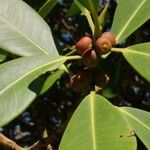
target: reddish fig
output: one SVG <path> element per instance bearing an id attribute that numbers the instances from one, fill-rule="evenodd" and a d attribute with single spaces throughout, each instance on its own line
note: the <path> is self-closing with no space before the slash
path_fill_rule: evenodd
<path id="1" fill-rule="evenodd" d="M 107 54 L 116 43 L 116 40 L 114 35 L 110 32 L 104 32 L 101 37 L 98 38 L 95 43 L 95 48 L 96 46 L 97 51 L 100 55 Z"/>
<path id="2" fill-rule="evenodd" d="M 111 42 L 111 43 L 113 47 L 116 43 L 116 39 L 114 35 L 110 32 L 105 32 L 100 36 L 103 37 L 108 38 Z"/>
<path id="3" fill-rule="evenodd" d="M 76 88 L 80 86 L 80 80 L 78 75 L 73 75 L 70 79 L 70 83 L 69 83 L 71 88 L 75 87 Z"/>
<path id="4" fill-rule="evenodd" d="M 93 68 L 97 66 L 98 62 L 96 51 L 92 49 L 90 49 L 86 50 L 82 55 L 82 58 L 83 64 L 89 68 Z"/>
<path id="5" fill-rule="evenodd" d="M 101 37 L 97 39 L 95 45 L 96 48 L 98 53 L 102 55 L 105 54 L 106 54 L 111 50 L 112 46 L 111 42 L 108 38 L 104 37 Z"/>
<path id="6" fill-rule="evenodd" d="M 83 52 L 91 47 L 92 43 L 92 39 L 90 37 L 86 36 L 82 37 L 75 45 L 75 47 L 82 55 Z"/>

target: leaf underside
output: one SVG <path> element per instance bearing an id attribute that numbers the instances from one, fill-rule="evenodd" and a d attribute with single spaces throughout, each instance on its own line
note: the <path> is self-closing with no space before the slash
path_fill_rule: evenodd
<path id="1" fill-rule="evenodd" d="M 0 47 L 5 50 L 14 54 L 22 56 L 29 56 L 37 54 L 45 54 L 58 55 L 58 53 L 53 40 L 50 28 L 49 27 L 45 21 L 30 7 L 24 2 L 20 0 L 0 0 Z"/>
<path id="2" fill-rule="evenodd" d="M 1 82 L 0 91 L 0 126 L 2 126 L 13 119 L 23 111 L 33 100 L 40 91 L 41 85 L 37 84 L 39 76 L 46 72 L 47 71 L 51 71 L 58 68 L 59 67 L 63 64 L 66 59 L 66 57 L 58 57 L 43 55 L 44 56 L 38 55 L 39 56 L 35 55 L 37 56 L 24 57 L 5 63 L 1 65 L 0 66 L 0 84 Z"/>

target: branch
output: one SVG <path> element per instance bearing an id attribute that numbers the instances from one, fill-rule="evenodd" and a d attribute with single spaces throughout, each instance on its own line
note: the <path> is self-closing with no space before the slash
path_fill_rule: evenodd
<path id="1" fill-rule="evenodd" d="M 1 132 L 0 134 L 0 149 L 1 147 L 6 148 L 12 150 L 26 150 L 22 147 L 21 147 L 18 145 L 13 141 L 4 136 Z M 38 141 L 28 148 L 27 150 L 38 150 L 42 149 L 47 150 L 52 150 L 52 146 L 50 144 L 50 139 L 47 137 L 44 138 L 39 141 Z"/>
<path id="2" fill-rule="evenodd" d="M 15 143 L 15 142 L 11 140 L 6 137 L 1 133 L 0 134 L 0 148 L 2 146 L 6 148 L 8 148 L 12 150 L 26 150 Z"/>

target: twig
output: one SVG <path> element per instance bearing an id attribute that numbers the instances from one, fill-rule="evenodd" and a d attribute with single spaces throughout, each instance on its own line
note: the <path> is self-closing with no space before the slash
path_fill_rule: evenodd
<path id="1" fill-rule="evenodd" d="M 6 137 L 1 133 L 0 134 L 0 147 L 3 146 L 4 148 L 8 148 L 12 150 L 26 150 L 15 143 L 15 142 L 11 140 Z"/>
<path id="2" fill-rule="evenodd" d="M 13 141 L 9 139 L 1 133 L 0 134 L 0 148 L 6 148 L 12 150 L 25 150 L 25 148 L 21 147 L 18 145 Z M 48 150 L 52 150 L 52 146 L 50 144 L 50 139 L 47 137 L 44 138 L 39 141 L 38 141 L 28 148 L 27 150 L 42 150 L 40 149 Z"/>

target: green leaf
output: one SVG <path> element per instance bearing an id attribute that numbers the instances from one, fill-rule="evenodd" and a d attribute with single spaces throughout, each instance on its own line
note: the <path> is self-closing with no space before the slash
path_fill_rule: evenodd
<path id="1" fill-rule="evenodd" d="M 138 28 L 147 21 L 150 17 L 150 0 L 131 0 L 127 2 L 126 0 L 120 0 L 118 1 L 118 5 L 116 9 L 116 10 L 112 27 L 112 31 L 116 37 L 117 44 L 118 43 L 122 41 L 126 38 Z"/>
<path id="2" fill-rule="evenodd" d="M 98 17 L 99 26 L 102 28 L 104 27 L 108 13 L 109 1 L 108 1 L 106 5 Z"/>
<path id="3" fill-rule="evenodd" d="M 62 69 L 62 68 L 60 69 L 59 69 L 54 72 L 49 76 L 47 78 L 44 82 L 44 85 L 43 83 L 42 87 L 40 91 L 40 94 L 43 94 L 48 91 L 49 88 L 53 86 L 53 85 L 58 79 L 59 77 L 60 79 L 61 75 L 66 71 Z"/>
<path id="4" fill-rule="evenodd" d="M 74 1 L 69 11 L 69 14 L 67 15 L 74 15 L 80 12 L 79 11 L 76 7 L 75 4 L 78 6 L 81 11 L 86 17 L 91 28 L 93 34 L 93 27 L 94 29 L 94 36 L 97 37 L 100 35 L 101 31 L 101 29 L 99 25 L 97 11 L 98 13 L 99 4 L 99 0 L 74 0 Z M 91 17 L 92 15 L 93 20 L 93 22 L 91 18 Z M 91 13 L 91 16 L 90 15 Z"/>
<path id="5" fill-rule="evenodd" d="M 150 113 L 145 111 L 133 108 L 126 107 L 122 107 L 121 109 L 120 107 L 121 112 L 123 113 L 127 120 L 130 125 L 131 127 L 132 125 L 133 130 L 136 134 L 138 136 L 148 149 L 150 149 Z"/>
<path id="6" fill-rule="evenodd" d="M 121 63 L 115 64 L 114 65 L 111 61 L 111 69 L 112 67 L 110 74 L 110 80 L 109 80 L 107 85 L 103 90 L 102 95 L 106 98 L 112 98 L 116 96 L 119 90 L 121 85 L 122 85 L 122 78 L 123 78 L 121 73 L 121 69 L 122 65 Z"/>
<path id="7" fill-rule="evenodd" d="M 7 53 L 4 51 L 0 49 L 0 62 L 3 62 L 7 56 Z"/>
<path id="8" fill-rule="evenodd" d="M 130 127 L 122 116 L 122 114 L 117 109 L 104 98 L 102 96 L 96 95 L 93 92 L 83 100 L 73 115 L 64 134 L 60 145 L 59 150 L 113 150 L 136 150 L 136 143 L 135 138 L 134 136 L 129 138 L 130 137 L 124 136 L 129 134 L 132 130 L 132 128 Z"/>
<path id="9" fill-rule="evenodd" d="M 58 55 L 58 53 L 53 40 L 50 28 L 49 27 L 43 19 L 30 7 L 24 2 L 20 0 L 0 0 L 0 47 L 5 50 L 12 53 L 23 56 L 28 56 L 38 54 L 47 54 Z"/>
<path id="10" fill-rule="evenodd" d="M 78 0 L 81 4 L 87 8 L 92 14 L 97 14 L 99 6 L 99 0 Z"/>
<path id="11" fill-rule="evenodd" d="M 50 71 L 55 69 L 62 65 L 67 58 L 67 57 L 54 56 L 52 57 L 45 55 L 37 55 L 35 56 L 23 57 L 0 65 L 0 84 L 1 82 L 0 91 L 0 126 L 2 126 L 13 119 L 25 109 L 26 109 L 36 96 L 40 90 L 39 86 L 41 85 L 32 84 L 33 80 L 37 79 L 41 74 L 47 72 L 45 71 Z"/>
<path id="12" fill-rule="evenodd" d="M 42 6 L 38 12 L 44 19 L 53 8 L 56 4 L 57 4 L 58 0 L 47 0 L 43 6 Z"/>
<path id="13" fill-rule="evenodd" d="M 97 14 L 99 6 L 99 0 L 78 0 L 79 4 L 80 3 L 85 7 L 93 14 Z M 76 3 L 73 3 L 72 4 L 73 9 L 76 13 L 76 10 L 78 14 L 79 11 L 77 11 L 77 7 L 76 9 L 74 4 Z M 78 1 L 76 0 L 74 0 L 74 2 Z"/>
<path id="14" fill-rule="evenodd" d="M 113 98 L 117 95 L 115 94 L 117 94 L 115 90 L 114 92 L 114 89 L 110 86 L 109 85 L 103 90 L 102 95 L 103 96 L 106 98 L 110 98 L 108 99 Z"/>
<path id="15" fill-rule="evenodd" d="M 85 14 L 85 18 L 86 17 L 92 32 L 94 34 L 95 27 L 92 19 L 90 13 L 80 2 L 76 0 L 75 3 L 76 4 L 83 14 L 84 16 Z"/>
<path id="16" fill-rule="evenodd" d="M 74 0 L 74 1 L 71 6 L 69 10 L 68 15 L 71 16 L 76 15 L 80 13 L 80 9 L 76 6 L 76 1 L 77 1 L 83 5 L 85 8 L 86 6 L 86 8 L 89 12 L 93 14 L 97 14 L 99 6 L 99 0 Z"/>
<path id="17" fill-rule="evenodd" d="M 128 47 L 122 50 L 123 54 L 126 59 L 139 74 L 143 76 L 146 80 L 150 81 L 150 42 L 147 43 L 139 44 Z"/>
<path id="18" fill-rule="evenodd" d="M 76 5 L 75 1 L 74 1 L 68 11 L 67 16 L 70 16 L 68 17 L 73 16 L 74 16 L 80 13 L 81 12 L 77 5 Z"/>

